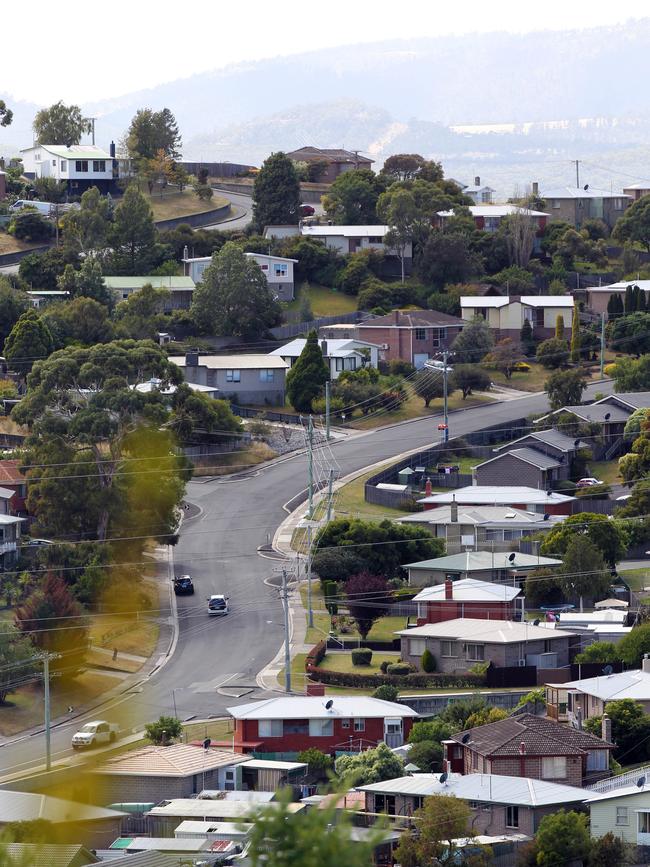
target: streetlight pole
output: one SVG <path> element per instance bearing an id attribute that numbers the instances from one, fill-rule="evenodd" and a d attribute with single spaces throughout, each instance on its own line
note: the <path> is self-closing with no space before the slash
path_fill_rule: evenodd
<path id="1" fill-rule="evenodd" d="M 443 409 L 444 425 L 443 438 L 445 443 L 448 442 L 449 437 L 448 424 L 448 353 L 446 349 L 443 353 Z"/>
<path id="2" fill-rule="evenodd" d="M 310 522 L 307 528 L 308 541 L 307 564 L 307 580 L 308 616 L 308 626 L 312 629 L 314 625 L 313 618 L 312 595 L 312 527 Z"/>
<path id="3" fill-rule="evenodd" d="M 326 440 L 329 441 L 330 439 L 330 409 L 331 389 L 331 385 L 329 379 L 325 384 L 325 411 L 326 433 Z"/>
<path id="4" fill-rule="evenodd" d="M 289 622 L 288 584 L 287 579 L 287 571 L 284 567 L 282 570 L 282 594 L 284 614 L 284 621 L 285 639 L 284 643 L 285 657 L 285 692 L 291 693 L 291 666 L 290 645 Z"/>
<path id="5" fill-rule="evenodd" d="M 308 452 L 308 512 L 307 516 L 310 521 L 313 516 L 313 419 L 310 414 L 309 418 L 307 434 Z"/>

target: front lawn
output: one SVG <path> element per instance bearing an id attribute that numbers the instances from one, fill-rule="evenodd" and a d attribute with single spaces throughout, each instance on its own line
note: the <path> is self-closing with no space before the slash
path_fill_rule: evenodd
<path id="1" fill-rule="evenodd" d="M 650 586 L 650 568 L 626 569 L 619 566 L 618 570 L 622 578 L 630 587 L 634 591 L 638 592 L 642 591 L 645 586 Z"/>
<path id="2" fill-rule="evenodd" d="M 385 660 L 390 663 L 397 662 L 399 658 L 399 653 L 382 651 L 374 651 L 370 665 L 357 666 L 353 664 L 352 659 L 351 652 L 347 651 L 329 651 L 321 662 L 320 667 L 329 670 L 339 672 L 363 674 L 381 674 L 380 665 Z"/>
<path id="3" fill-rule="evenodd" d="M 308 295 L 314 316 L 328 316 L 344 314 L 356 311 L 357 307 L 356 297 L 348 295 L 335 289 L 312 283 L 304 282 L 297 290 L 295 299 L 287 304 L 287 310 L 299 311 L 303 297 Z"/>
<path id="4" fill-rule="evenodd" d="M 619 473 L 618 460 L 612 460 L 610 461 L 588 461 L 588 465 L 587 477 L 591 477 L 596 478 L 609 485 L 622 484 L 623 480 Z"/>

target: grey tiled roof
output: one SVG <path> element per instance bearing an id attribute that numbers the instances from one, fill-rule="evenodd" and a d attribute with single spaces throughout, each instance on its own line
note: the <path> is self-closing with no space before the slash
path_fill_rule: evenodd
<path id="1" fill-rule="evenodd" d="M 537 449 L 527 447 L 517 448 L 508 453 L 544 470 L 548 469 L 555 468 L 561 465 L 558 460 L 545 454 Z"/>

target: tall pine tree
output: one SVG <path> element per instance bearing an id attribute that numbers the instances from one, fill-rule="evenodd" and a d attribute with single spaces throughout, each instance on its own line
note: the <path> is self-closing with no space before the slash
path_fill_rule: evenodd
<path id="1" fill-rule="evenodd" d="M 253 222 L 257 231 L 261 233 L 266 225 L 298 225 L 300 214 L 300 183 L 293 162 L 282 151 L 271 155 L 263 164 L 255 180 L 253 191 Z"/>
<path id="2" fill-rule="evenodd" d="M 311 412 L 313 402 L 321 393 L 326 382 L 329 378 L 329 371 L 321 350 L 315 330 L 310 330 L 305 345 L 300 355 L 286 377 L 286 392 L 289 403 L 299 412 Z"/>
<path id="3" fill-rule="evenodd" d="M 580 359 L 580 348 L 581 344 L 580 333 L 580 324 L 579 309 L 578 305 L 574 303 L 572 324 L 571 343 L 571 351 L 570 358 L 573 363 L 579 363 Z"/>

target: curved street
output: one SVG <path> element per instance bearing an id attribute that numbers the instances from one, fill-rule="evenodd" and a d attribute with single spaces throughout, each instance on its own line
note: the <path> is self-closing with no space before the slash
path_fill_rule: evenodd
<path id="1" fill-rule="evenodd" d="M 54 728 L 52 736 L 53 759 L 69 754 L 70 735 L 85 720 L 106 716 L 126 728 L 139 727 L 162 714 L 178 714 L 178 718 L 220 716 L 227 706 L 261 695 L 255 680 L 257 673 L 275 657 L 283 639 L 283 610 L 277 592 L 264 583 L 280 564 L 259 555 L 256 549 L 268 543 L 287 513 L 282 506 L 306 488 L 307 460 L 303 453 L 274 461 L 258 470 L 207 482 L 190 482 L 186 499 L 200 507 L 201 513 L 184 525 L 174 554 L 176 574 L 189 573 L 194 576 L 196 591 L 194 597 L 178 597 L 178 644 L 167 664 L 137 688 L 102 709 Z M 350 437 L 331 445 L 342 476 L 408 450 L 423 448 L 439 440 L 437 426 L 442 416 L 434 416 Z M 538 394 L 450 414 L 450 435 L 454 437 L 547 409 L 546 394 Z M 0 768 L 4 773 L 33 764 L 41 764 L 45 746 L 42 733 L 0 748 Z M 224 593 L 230 597 L 231 614 L 223 618 L 208 617 L 205 598 L 213 593 Z M 584 397 L 613 390 L 611 381 L 590 386 Z"/>

